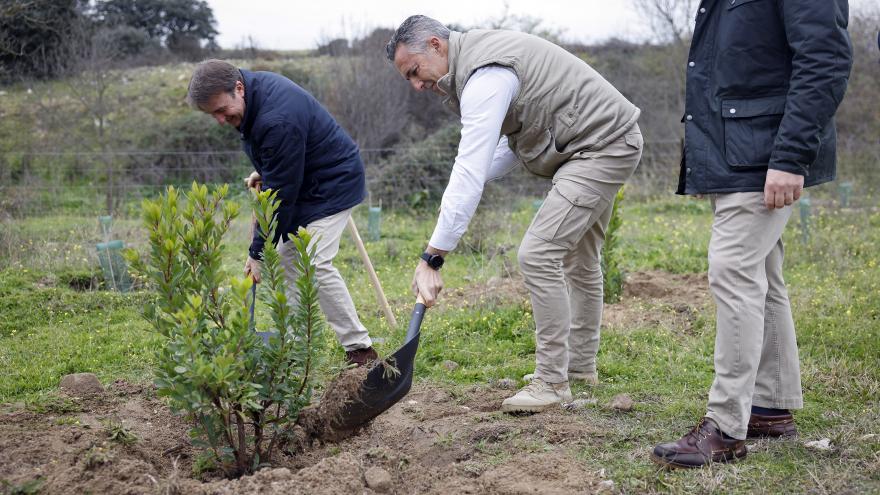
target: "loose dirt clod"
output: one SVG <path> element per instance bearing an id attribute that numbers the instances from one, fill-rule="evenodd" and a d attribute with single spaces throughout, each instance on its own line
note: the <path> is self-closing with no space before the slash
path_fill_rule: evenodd
<path id="1" fill-rule="evenodd" d="M 78 373 L 65 375 L 60 382 L 60 389 L 69 395 L 79 397 L 103 393 L 104 389 L 96 375 L 89 373 Z"/>
<path id="2" fill-rule="evenodd" d="M 623 412 L 627 412 L 632 410 L 634 405 L 633 399 L 627 394 L 617 394 L 612 400 L 609 404 L 608 408 Z"/>
<path id="3" fill-rule="evenodd" d="M 385 492 L 389 490 L 392 483 L 392 479 L 390 473 L 384 469 L 377 467 L 372 467 L 367 469 L 364 475 L 365 477 L 366 486 L 374 491 Z"/>

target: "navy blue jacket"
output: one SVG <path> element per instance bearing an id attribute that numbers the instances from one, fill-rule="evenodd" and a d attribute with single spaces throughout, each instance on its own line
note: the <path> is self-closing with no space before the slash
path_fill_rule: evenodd
<path id="1" fill-rule="evenodd" d="M 852 64 L 852 50 L 847 28 L 848 0 L 703 0 L 699 8 L 687 68 L 685 122 L 685 138 L 678 194 L 718 193 L 763 191 L 768 168 L 805 175 L 805 187 L 833 180 L 836 175 L 836 131 L 833 117 L 844 95 Z"/>
<path id="2" fill-rule="evenodd" d="M 363 201 L 366 191 L 364 167 L 357 145 L 313 96 L 285 77 L 270 72 L 253 72 L 241 69 L 245 88 L 245 113 L 240 129 L 244 150 L 261 176 L 264 188 L 276 190 L 281 203 L 277 215 L 278 225 L 273 243 L 281 237 L 286 241 L 299 227 L 353 207 Z M 252 258 L 262 259 L 263 241 L 258 228 L 255 232 L 249 251 Z"/>

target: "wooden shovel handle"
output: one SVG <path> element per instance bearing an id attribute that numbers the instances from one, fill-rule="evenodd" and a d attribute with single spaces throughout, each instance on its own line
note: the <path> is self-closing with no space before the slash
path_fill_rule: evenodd
<path id="1" fill-rule="evenodd" d="M 379 279 L 374 269 L 357 228 L 353 218 L 350 216 L 348 219 L 348 228 L 363 262 L 367 270 L 376 295 L 377 300 L 383 311 L 389 324 L 395 329 L 397 326 L 397 322 L 390 308 Z"/>

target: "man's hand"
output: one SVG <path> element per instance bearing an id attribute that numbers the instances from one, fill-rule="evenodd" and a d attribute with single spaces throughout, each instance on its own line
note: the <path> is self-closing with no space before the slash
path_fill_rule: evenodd
<path id="1" fill-rule="evenodd" d="M 249 176 L 244 179 L 245 184 L 248 189 L 251 189 L 262 185 L 262 180 L 261 176 L 258 172 L 254 171 Z"/>
<path id="2" fill-rule="evenodd" d="M 769 169 L 766 178 L 764 192 L 764 201 L 768 209 L 778 209 L 790 205 L 799 199 L 803 190 L 804 178 L 802 175 L 794 174 L 778 170 Z"/>
<path id="3" fill-rule="evenodd" d="M 255 284 L 260 282 L 261 262 L 252 258 L 253 257 L 248 256 L 247 260 L 244 267 L 244 272 L 246 276 L 250 276 L 253 280 Z"/>
<path id="4" fill-rule="evenodd" d="M 415 296 L 421 295 L 425 302 L 425 307 L 430 307 L 434 305 L 439 294 L 443 286 L 442 278 L 439 271 L 432 269 L 424 260 L 420 260 L 415 271 L 412 283 L 412 289 Z"/>

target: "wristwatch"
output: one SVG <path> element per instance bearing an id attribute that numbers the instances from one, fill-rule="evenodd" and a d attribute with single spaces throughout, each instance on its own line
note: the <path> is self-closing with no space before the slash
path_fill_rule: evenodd
<path id="1" fill-rule="evenodd" d="M 426 262 L 428 266 L 434 270 L 440 270 L 444 263 L 444 259 L 441 255 L 435 254 L 430 254 L 425 252 L 419 257 Z"/>

